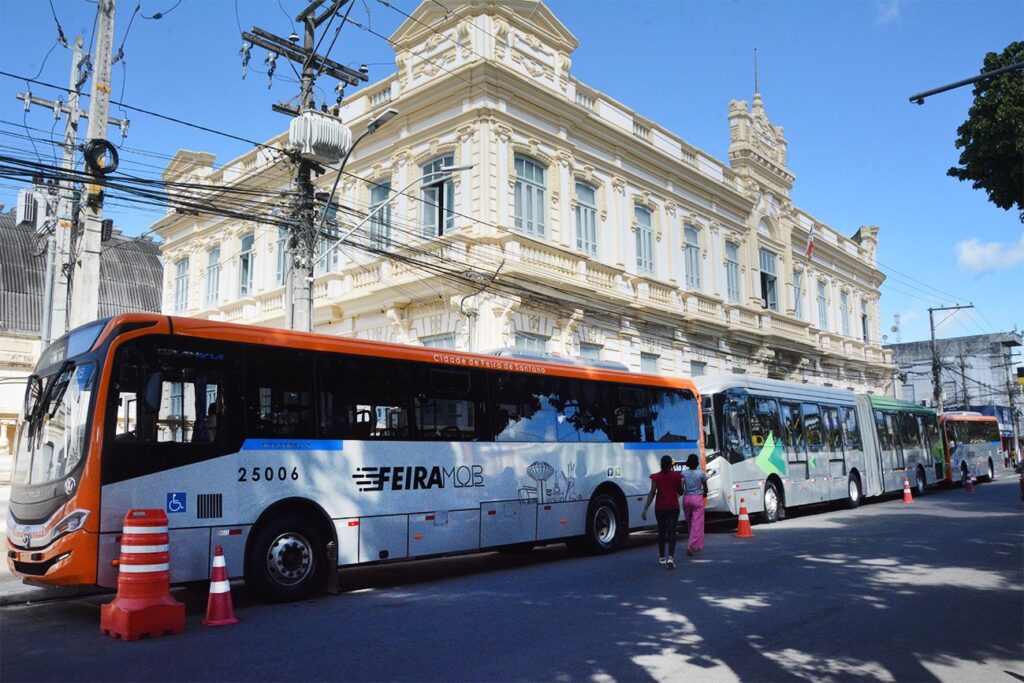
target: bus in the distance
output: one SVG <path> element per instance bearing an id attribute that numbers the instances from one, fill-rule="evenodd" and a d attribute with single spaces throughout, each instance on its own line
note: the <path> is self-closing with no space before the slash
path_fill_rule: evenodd
<path id="1" fill-rule="evenodd" d="M 208 578 L 212 547 L 223 545 L 229 572 L 274 598 L 293 599 L 317 591 L 336 567 L 563 540 L 601 553 L 618 549 L 640 522 L 649 476 L 666 452 L 680 460 L 701 452 L 698 395 L 690 381 L 592 367 L 406 346 L 166 316 L 134 314 L 96 322 L 71 331 L 44 351 L 29 382 L 18 438 L 6 542 L 9 568 L 32 583 L 116 585 L 118 541 L 126 511 L 135 508 L 163 508 L 169 519 L 171 578 L 175 583 Z"/>
<path id="2" fill-rule="evenodd" d="M 749 512 L 770 523 L 783 519 L 787 508 L 842 500 L 849 507 L 857 507 L 863 498 L 901 491 L 905 477 L 921 492 L 942 477 L 932 465 L 941 448 L 934 411 L 900 401 L 833 388 L 739 375 L 715 375 L 695 378 L 702 400 L 702 424 L 709 481 L 708 511 L 737 514 L 742 499 Z"/>
<path id="3" fill-rule="evenodd" d="M 995 478 L 995 463 L 1001 460 L 1001 442 L 997 418 L 970 411 L 954 411 L 945 413 L 940 417 L 945 445 L 946 479 L 951 483 L 957 482 L 962 483 L 970 476 L 985 481 L 990 481 Z"/>

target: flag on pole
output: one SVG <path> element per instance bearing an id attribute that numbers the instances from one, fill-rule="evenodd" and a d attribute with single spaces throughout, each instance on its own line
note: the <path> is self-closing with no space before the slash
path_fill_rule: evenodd
<path id="1" fill-rule="evenodd" d="M 814 246 L 814 241 L 815 227 L 813 223 L 810 229 L 806 252 L 806 257 L 809 261 L 812 257 Z"/>

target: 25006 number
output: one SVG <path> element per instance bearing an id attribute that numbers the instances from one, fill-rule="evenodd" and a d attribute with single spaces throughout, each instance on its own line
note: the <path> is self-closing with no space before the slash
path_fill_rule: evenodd
<path id="1" fill-rule="evenodd" d="M 299 479 L 299 474 L 296 467 L 291 468 L 290 472 L 286 467 L 282 466 L 276 468 L 268 466 L 262 468 L 258 467 L 247 468 L 243 467 L 238 468 L 238 482 L 283 481 L 290 480 L 294 481 Z"/>

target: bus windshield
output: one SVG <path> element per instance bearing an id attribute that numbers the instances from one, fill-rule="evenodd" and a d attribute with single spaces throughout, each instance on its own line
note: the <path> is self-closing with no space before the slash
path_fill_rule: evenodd
<path id="1" fill-rule="evenodd" d="M 79 365 L 66 360 L 55 373 L 43 378 L 34 376 L 30 379 L 26 397 L 24 413 L 19 432 L 13 479 L 13 484 L 38 485 L 66 477 L 81 461 L 86 444 L 86 431 L 89 405 L 93 387 L 93 365 L 88 363 Z"/>

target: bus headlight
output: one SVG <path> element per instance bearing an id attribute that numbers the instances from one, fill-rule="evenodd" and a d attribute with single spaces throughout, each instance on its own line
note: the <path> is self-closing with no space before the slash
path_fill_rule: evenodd
<path id="1" fill-rule="evenodd" d="M 65 535 L 79 530 L 84 524 L 85 520 L 88 515 L 88 511 L 82 510 L 77 510 L 64 518 L 54 526 L 50 536 L 51 542 Z"/>

